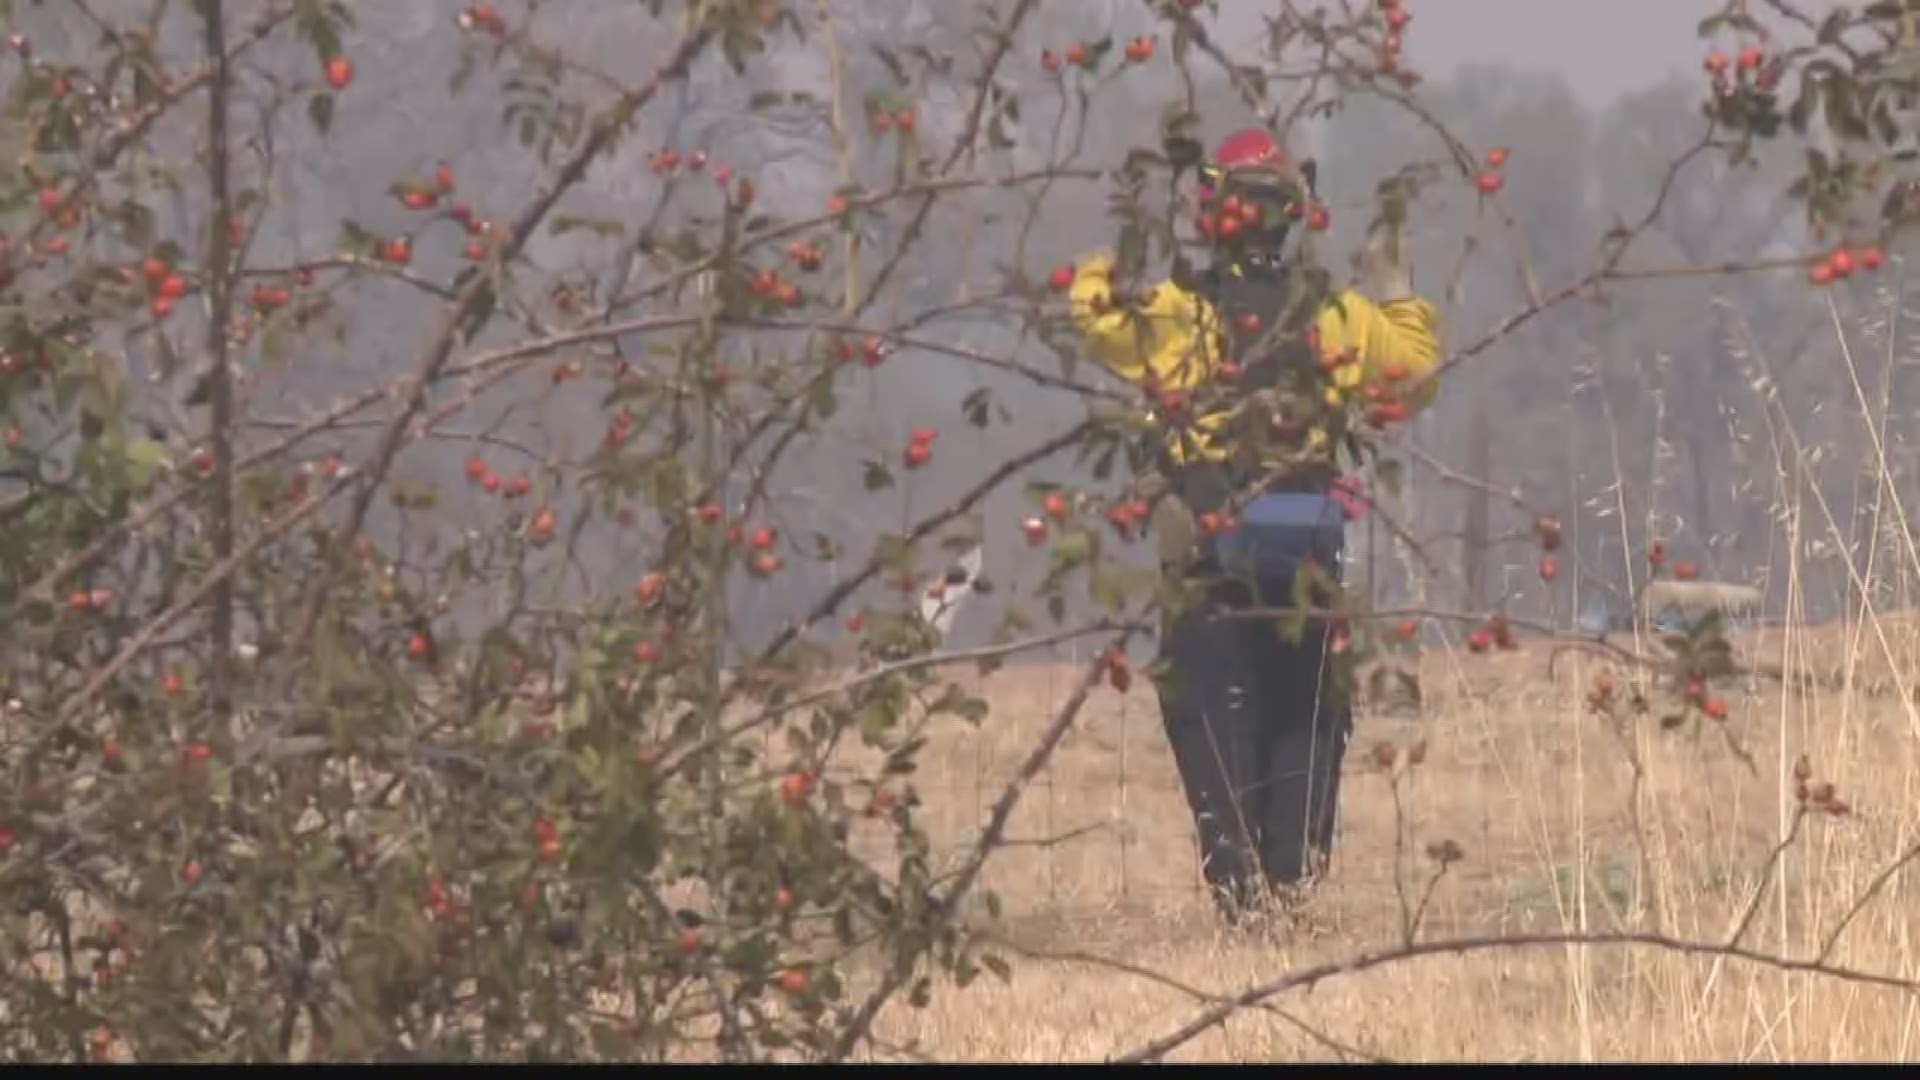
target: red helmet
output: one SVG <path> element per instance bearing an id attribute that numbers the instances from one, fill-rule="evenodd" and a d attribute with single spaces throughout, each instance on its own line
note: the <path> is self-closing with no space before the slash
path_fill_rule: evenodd
<path id="1" fill-rule="evenodd" d="M 1297 183 L 1305 179 L 1300 170 L 1273 136 L 1265 128 L 1251 127 L 1230 134 L 1219 142 L 1208 160 L 1200 169 L 1201 196 L 1206 199 L 1224 182 L 1228 173 L 1261 174 L 1291 178 Z"/>
<path id="2" fill-rule="evenodd" d="M 1266 166 L 1283 168 L 1289 163 L 1286 153 L 1267 130 L 1257 127 L 1250 127 L 1230 134 L 1217 145 L 1212 155 L 1212 164 L 1221 169 L 1234 169 Z"/>

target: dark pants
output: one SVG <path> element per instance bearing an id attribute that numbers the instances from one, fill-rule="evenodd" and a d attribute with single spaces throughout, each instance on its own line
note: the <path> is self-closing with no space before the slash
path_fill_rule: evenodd
<path id="1" fill-rule="evenodd" d="M 1282 892 L 1320 871 L 1331 854 L 1340 768 L 1353 721 L 1346 695 L 1329 702 L 1327 626 L 1311 620 L 1298 644 L 1287 640 L 1277 618 L 1221 618 L 1223 612 L 1254 605 L 1255 591 L 1246 583 L 1214 577 L 1207 601 L 1182 613 L 1162 634 L 1159 654 L 1173 670 L 1159 689 L 1163 720 L 1197 826 L 1204 878 L 1230 912 L 1271 891 Z M 1283 608 L 1292 606 L 1290 579 L 1260 581 L 1257 607 Z M 1209 569 L 1196 566 L 1189 574 L 1208 575 Z"/>

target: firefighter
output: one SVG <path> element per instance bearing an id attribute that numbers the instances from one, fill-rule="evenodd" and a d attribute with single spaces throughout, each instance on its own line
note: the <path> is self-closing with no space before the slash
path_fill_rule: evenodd
<path id="1" fill-rule="evenodd" d="M 1194 599 L 1164 619 L 1158 651 L 1169 676 L 1157 681 L 1164 723 L 1197 828 L 1204 877 L 1229 919 L 1263 901 L 1295 902 L 1322 873 L 1331 853 L 1338 780 L 1352 719 L 1345 695 L 1329 696 L 1331 626 L 1322 618 L 1290 633 L 1281 619 L 1234 612 L 1294 605 L 1296 580 L 1337 582 L 1351 500 L 1344 498 L 1336 460 L 1349 403 L 1365 402 L 1370 423 L 1395 424 L 1431 403 L 1439 348 L 1435 308 L 1412 292 L 1395 214 L 1377 218 L 1358 256 L 1356 288 L 1335 289 L 1310 272 L 1286 242 L 1300 225 L 1318 225 L 1312 163 L 1295 163 L 1265 130 L 1251 129 L 1227 137 L 1201 167 L 1201 232 L 1213 251 L 1207 267 L 1119 295 L 1113 259 L 1103 252 L 1077 261 L 1069 292 L 1074 322 L 1092 354 L 1117 375 L 1158 396 L 1167 435 L 1154 476 L 1155 506 L 1150 525 L 1162 571 Z M 1290 409 L 1319 418 L 1300 426 L 1286 420 Z M 1183 418 L 1174 416 L 1181 401 L 1196 402 Z M 1256 436 L 1245 415 L 1264 416 Z M 1241 407 L 1263 401 L 1264 413 Z"/>

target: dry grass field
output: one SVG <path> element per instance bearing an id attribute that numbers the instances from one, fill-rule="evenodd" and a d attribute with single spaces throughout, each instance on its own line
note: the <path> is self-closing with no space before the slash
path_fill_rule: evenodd
<path id="1" fill-rule="evenodd" d="M 1048 772 L 1030 791 L 984 882 L 1005 904 L 996 931 L 1012 949 L 1055 955 L 1017 961 L 1010 984 L 991 977 L 937 994 L 929 1010 L 893 1005 L 878 1024 L 884 1039 L 942 1060 L 1099 1060 L 1177 1027 L 1203 1004 L 1193 995 L 1228 993 L 1303 967 L 1395 945 L 1402 922 L 1394 859 L 1396 821 L 1406 824 L 1406 890 L 1417 893 L 1433 870 L 1422 852 L 1428 842 L 1451 838 L 1468 854 L 1437 888 L 1420 935 L 1426 939 L 1562 932 L 1651 931 L 1693 941 L 1724 942 L 1749 905 L 1757 910 L 1743 943 L 1783 957 L 1814 956 L 1849 907 L 1920 833 L 1920 719 L 1913 696 L 1916 623 L 1885 617 L 1865 624 L 1753 633 L 1738 642 L 1750 657 L 1820 673 L 1825 689 L 1790 689 L 1765 681 L 1732 690 L 1726 729 L 1661 731 L 1651 717 L 1634 736 L 1645 776 L 1637 791 L 1625 742 L 1581 703 L 1598 659 L 1562 653 L 1549 679 L 1547 652 L 1535 646 L 1495 657 L 1435 650 L 1422 661 L 1427 698 L 1418 716 L 1362 715 L 1348 761 L 1336 862 L 1304 928 L 1284 933 L 1222 932 L 1200 892 L 1189 820 L 1146 681 L 1125 696 L 1101 689 Z M 1335 978 L 1240 1015 L 1175 1052 L 1172 1060 L 1903 1060 L 1920 1052 L 1920 1002 L 1904 992 L 1643 947 L 1554 945 L 1425 957 Z M 949 730 L 929 754 L 921 781 L 933 830 L 958 852 L 1076 677 L 1066 663 L 1004 669 L 985 684 L 996 710 L 982 731 Z M 1834 964 L 1920 978 L 1915 870 L 1895 875 L 1854 918 L 1830 955 Z M 1803 751 L 1856 811 L 1844 820 L 1813 816 L 1770 876 L 1761 868 L 1793 816 L 1791 764 Z M 1368 752 L 1377 741 L 1424 739 L 1431 756 L 1402 783 L 1403 816 Z M 1063 952 L 1123 962 L 1171 983 Z"/>

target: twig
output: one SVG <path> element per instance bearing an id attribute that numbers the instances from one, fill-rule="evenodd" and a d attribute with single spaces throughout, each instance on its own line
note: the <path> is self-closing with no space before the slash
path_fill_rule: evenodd
<path id="1" fill-rule="evenodd" d="M 1797 839 L 1810 811 L 1803 805 L 1798 807 L 1787 832 L 1771 849 L 1759 872 L 1759 883 L 1740 919 L 1726 941 L 1728 947 L 1737 946 L 1751 926 L 1768 891 L 1768 885 L 1780 860 Z"/>
<path id="2" fill-rule="evenodd" d="M 206 347 L 211 367 L 208 376 L 210 415 L 208 440 L 213 461 L 210 536 L 213 558 L 217 564 L 232 558 L 234 538 L 233 384 L 229 356 L 233 282 L 229 236 L 234 210 L 230 184 L 228 105 L 232 82 L 225 41 L 225 13 L 223 0 L 208 0 L 201 8 L 204 27 L 204 46 L 214 72 L 208 82 L 209 106 L 209 158 L 207 168 L 213 206 L 210 239 L 209 309 Z M 231 578 L 223 576 L 212 590 L 209 633 L 212 652 L 208 705 L 213 716 L 223 723 L 232 704 L 234 595 Z"/>
<path id="3" fill-rule="evenodd" d="M 1905 867 L 1920 858 L 1920 843 L 1909 848 L 1897 859 L 1882 869 L 1868 887 L 1849 907 L 1847 911 L 1829 932 L 1816 956 L 1816 961 L 1825 961 L 1830 957 L 1847 928 L 1881 890 Z"/>
<path id="4" fill-rule="evenodd" d="M 1686 955 L 1726 957 L 1785 972 L 1813 974 L 1849 983 L 1902 991 L 1911 994 L 1920 992 L 1920 982 L 1906 977 L 1869 972 L 1812 960 L 1797 960 L 1730 945 L 1687 941 L 1664 935 L 1644 933 L 1586 934 L 1569 932 L 1499 937 L 1470 937 L 1420 943 L 1377 952 L 1362 953 L 1344 960 L 1310 966 L 1255 986 L 1209 1008 L 1176 1029 L 1109 1059 L 1110 1063 L 1138 1063 L 1157 1060 L 1245 1008 L 1287 992 L 1316 985 L 1327 980 L 1419 958 L 1442 955 L 1464 955 L 1478 952 L 1567 946 L 1648 948 Z"/>
<path id="5" fill-rule="evenodd" d="M 1086 665 L 1074 690 L 1059 709 L 995 803 L 987 821 L 947 892 L 932 903 L 928 917 L 930 926 L 935 928 L 951 918 L 1004 838 L 1006 828 L 1029 783 L 1046 767 L 1056 748 L 1074 724 L 1090 694 L 1108 668 L 1104 654 Z M 914 956 L 896 956 L 879 982 L 836 1035 L 828 1060 L 845 1061 L 865 1035 L 880 1010 L 913 973 Z M 1117 635 L 1112 648 L 1123 651 L 1134 632 L 1126 629 Z M 1135 620 L 1148 618 L 1158 603 L 1150 600 Z"/>
<path id="6" fill-rule="evenodd" d="M 1113 620 L 1102 620 L 1047 635 L 1032 637 L 1004 644 L 935 653 L 880 665 L 872 669 L 844 679 L 830 686 L 769 708 L 723 732 L 722 739 L 729 740 L 776 719 L 781 715 L 842 696 L 870 683 L 899 675 L 940 667 L 1000 659 L 1019 653 L 1053 646 L 1073 639 L 1123 628 L 1123 624 Z M 701 746 L 689 751 L 687 756 L 697 756 L 702 750 L 712 748 Z"/>
<path id="7" fill-rule="evenodd" d="M 1030 947 L 996 934 L 992 939 L 1002 948 L 1034 961 L 1087 965 L 1126 974 L 1179 992 L 1202 1002 L 1216 1003 L 1222 1000 L 1221 996 L 1142 965 L 1077 950 L 1049 950 Z M 1390 1063 L 1391 1059 L 1373 1054 L 1336 1039 L 1308 1024 L 1291 1013 L 1268 1002 L 1261 1002 L 1248 1007 L 1272 1015 L 1294 1027 L 1309 1038 L 1336 1053 L 1376 1064 Z"/>

